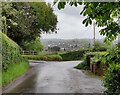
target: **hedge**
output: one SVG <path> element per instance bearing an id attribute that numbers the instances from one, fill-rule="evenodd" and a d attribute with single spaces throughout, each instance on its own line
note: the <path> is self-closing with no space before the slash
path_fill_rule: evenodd
<path id="1" fill-rule="evenodd" d="M 21 60 L 24 60 L 20 54 L 20 50 L 19 52 L 20 48 L 14 41 L 13 41 L 9 38 L 3 33 L 2 34 L 2 70 L 7 70 L 10 64 L 13 64 L 21 62 Z"/>
<path id="2" fill-rule="evenodd" d="M 106 88 L 105 93 L 108 95 L 119 95 L 120 93 L 120 63 L 116 63 L 118 64 L 110 64 L 108 69 L 107 70 L 105 74 L 103 84 L 104 82 L 104 87 Z"/>
<path id="3" fill-rule="evenodd" d="M 28 70 L 29 66 L 28 61 L 24 58 L 21 56 L 20 52 L 20 48 L 17 44 L 4 34 L 5 33 L 0 32 L 0 34 L 2 37 L 2 44 L 1 42 L 2 46 L 1 49 L 2 51 L 0 53 L 1 53 L 0 55 L 2 58 L 2 64 L 1 63 L 0 65 L 2 65 L 2 70 L 2 74 L 0 74 L 0 87 L 3 86 L 7 85 L 9 83 L 13 80 L 18 76 L 22 74 L 27 70 Z"/>
<path id="4" fill-rule="evenodd" d="M 52 55 L 22 55 L 23 57 L 29 60 L 38 60 L 51 61 L 62 61 L 62 57 L 58 55 L 54 55 L 56 54 Z"/>
<path id="5" fill-rule="evenodd" d="M 75 51 L 71 51 L 61 54 L 59 54 L 62 58 L 64 61 L 76 60 L 80 60 L 83 59 L 84 54 L 90 50 L 85 49 L 87 50 L 83 49 L 81 50 Z"/>
<path id="6" fill-rule="evenodd" d="M 98 61 L 101 61 L 102 58 L 102 56 L 106 54 L 106 52 L 89 52 L 89 53 L 87 53 L 84 55 L 84 59 L 82 63 L 78 64 L 75 68 L 77 68 L 77 69 L 90 69 L 90 63 L 94 62 L 93 63 L 97 63 Z M 91 60 L 91 59 L 93 59 Z M 91 62 L 91 61 L 93 61 Z"/>

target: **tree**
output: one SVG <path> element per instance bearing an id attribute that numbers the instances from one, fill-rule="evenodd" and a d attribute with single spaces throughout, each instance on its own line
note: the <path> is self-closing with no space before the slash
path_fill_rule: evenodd
<path id="1" fill-rule="evenodd" d="M 28 13 L 32 12 L 30 13 L 34 12 L 28 8 L 27 2 L 26 4 L 22 3 L 3 3 L 2 6 L 2 16 L 5 16 L 6 18 L 7 32 L 7 36 L 9 36 L 9 37 L 20 45 L 23 45 L 24 43 L 24 41 L 30 41 L 34 39 L 36 39 L 34 38 L 39 35 L 37 33 L 34 29 L 33 31 L 33 26 L 35 30 L 36 29 L 33 25 L 34 22 L 35 24 L 35 17 L 31 14 Z"/>
<path id="2" fill-rule="evenodd" d="M 34 2 L 36 3 L 30 3 L 30 5 L 34 8 L 35 14 L 36 15 L 39 27 L 41 27 L 41 31 L 48 32 L 46 33 L 56 32 L 56 29 L 57 25 L 56 27 L 57 23 L 57 17 L 53 12 L 53 10 L 50 4 L 46 5 L 45 2 L 36 2 L 38 3 Z"/>
<path id="3" fill-rule="evenodd" d="M 39 37 L 34 40 L 28 43 L 29 42 L 25 42 L 25 44 L 23 48 L 24 49 L 30 51 L 38 51 L 38 52 L 43 50 L 44 47 L 43 46 L 41 42 L 40 43 L 40 38 Z"/>
<path id="4" fill-rule="evenodd" d="M 120 18 L 120 2 L 76 2 L 73 0 L 69 0 L 62 2 L 58 2 L 58 0 L 55 0 L 54 3 L 55 5 L 57 1 L 58 3 L 58 9 L 62 9 L 65 8 L 65 5 L 68 4 L 71 6 L 75 6 L 77 7 L 79 5 L 84 5 L 84 7 L 81 13 L 80 14 L 87 17 L 86 18 L 86 19 L 83 20 L 83 24 L 85 24 L 86 28 L 90 23 L 91 25 L 93 20 L 97 21 L 96 22 L 96 25 L 99 27 L 105 27 L 99 31 L 101 35 L 106 35 L 105 41 L 108 42 L 106 41 L 110 41 L 110 42 L 116 39 L 118 35 L 119 33 L 120 35 L 120 27 L 117 21 L 115 20 L 119 18 Z"/>
<path id="5" fill-rule="evenodd" d="M 98 41 L 97 40 L 94 44 L 94 45 L 93 51 L 107 51 L 108 48 L 107 45 Z"/>
<path id="6" fill-rule="evenodd" d="M 38 37 L 44 32 L 47 33 L 55 32 L 57 29 L 57 25 L 56 27 L 57 22 L 57 18 L 55 14 L 54 14 L 52 9 L 50 5 L 46 5 L 46 3 L 44 2 L 38 2 L 34 3 L 26 2 L 13 2 L 5 3 L 5 1 L 2 5 L 2 17 L 5 17 L 6 21 L 6 25 L 7 29 L 6 28 L 7 33 L 6 33 L 9 37 L 20 45 L 20 46 L 24 46 L 24 44 L 26 41 L 29 42 L 36 39 Z M 3 22 L 5 22 L 4 19 Z"/>

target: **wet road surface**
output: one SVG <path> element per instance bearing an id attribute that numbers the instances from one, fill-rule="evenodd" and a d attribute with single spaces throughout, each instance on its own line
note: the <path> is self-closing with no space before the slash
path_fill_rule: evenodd
<path id="1" fill-rule="evenodd" d="M 103 92 L 102 82 L 97 78 L 89 76 L 84 73 L 80 70 L 78 70 L 74 68 L 72 68 L 81 62 L 82 61 L 67 61 L 63 62 L 47 62 L 39 63 L 38 61 L 37 64 L 32 71 L 31 75 L 25 80 L 20 84 L 8 92 L 11 93 L 99 93 Z M 32 63 L 32 65 L 36 64 L 36 63 Z"/>

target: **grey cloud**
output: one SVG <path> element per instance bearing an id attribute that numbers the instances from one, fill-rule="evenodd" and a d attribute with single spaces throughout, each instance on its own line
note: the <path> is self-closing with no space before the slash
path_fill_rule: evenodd
<path id="1" fill-rule="evenodd" d="M 46 34 L 48 35 L 44 34 L 43 33 L 42 38 L 56 38 L 61 39 L 59 38 L 66 39 L 77 39 L 75 38 L 80 39 L 86 38 L 90 39 L 88 38 L 93 38 L 93 26 L 84 27 L 86 26 L 82 24 L 82 20 L 83 21 L 85 17 L 79 14 L 83 7 L 84 6 L 80 6 L 76 8 L 77 7 L 71 7 L 67 5 L 65 9 L 63 10 L 58 10 L 55 5 L 54 7 L 53 7 L 55 11 L 54 11 L 56 15 L 57 13 L 58 19 L 58 26 L 59 30 L 57 34 L 52 34 L 50 35 Z M 96 38 L 100 38 L 99 39 L 103 38 L 103 36 L 100 36 L 98 31 L 102 28 L 97 28 L 96 26 Z"/>
<path id="2" fill-rule="evenodd" d="M 54 9 L 55 10 L 57 14 L 64 14 L 68 16 L 73 16 L 78 18 L 82 18 L 84 17 L 80 15 L 81 10 L 82 12 L 83 6 L 82 5 L 77 7 L 66 5 L 67 6 L 63 9 L 59 10 L 55 4 Z"/>

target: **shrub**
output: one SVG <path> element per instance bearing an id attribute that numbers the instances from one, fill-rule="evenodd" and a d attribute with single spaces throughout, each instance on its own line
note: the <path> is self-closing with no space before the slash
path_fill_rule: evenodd
<path id="1" fill-rule="evenodd" d="M 54 55 L 50 54 L 52 55 L 22 55 L 23 57 L 28 59 L 31 60 L 38 60 L 51 61 L 62 61 L 62 57 L 58 55 Z"/>
<path id="2" fill-rule="evenodd" d="M 43 46 L 41 42 L 39 37 L 34 40 L 30 42 L 26 42 L 22 48 L 25 50 L 30 51 L 34 51 L 38 52 L 43 50 Z"/>
<path id="3" fill-rule="evenodd" d="M 80 49 L 82 50 L 75 51 L 71 51 L 61 54 L 60 55 L 64 61 L 77 60 L 81 60 L 84 56 L 85 53 L 89 51 L 90 50 L 84 49 Z"/>
<path id="4" fill-rule="evenodd" d="M 0 73 L 0 80 L 3 80 L 1 81 L 0 82 L 0 86 L 4 85 L 2 86 L 4 86 L 10 82 L 15 78 L 25 72 L 29 67 L 28 61 L 24 59 L 21 55 L 19 49 L 20 51 L 20 48 L 17 44 L 4 34 L 0 32 L 0 35 L 2 35 L 2 52 L 0 52 L 1 53 L 0 56 L 2 56 L 2 64 L 1 63 L 0 65 L 2 65 L 2 75 Z"/>
<path id="5" fill-rule="evenodd" d="M 13 41 L 9 38 L 3 33 L 0 32 L 1 35 L 2 33 L 2 70 L 4 71 L 8 69 L 9 65 L 19 63 L 24 60 L 26 59 L 22 59 L 24 58 L 20 55 L 20 50 L 19 52 L 20 48 L 14 41 Z"/>
<path id="6" fill-rule="evenodd" d="M 89 69 L 91 61 L 92 56 L 93 58 L 92 63 L 94 60 L 94 62 L 98 61 L 97 62 L 101 60 L 98 58 L 103 57 L 101 56 L 107 53 L 105 52 L 89 52 L 91 53 L 87 53 L 84 55 L 84 59 L 82 63 L 78 64 L 75 68 L 80 69 Z"/>
<path id="7" fill-rule="evenodd" d="M 49 55 L 45 56 L 47 57 L 46 61 L 62 61 L 62 57 L 58 55 Z"/>
<path id="8" fill-rule="evenodd" d="M 42 60 L 47 58 L 45 56 L 37 55 L 21 55 L 25 58 L 31 60 Z"/>
<path id="9" fill-rule="evenodd" d="M 118 47 L 114 47 L 116 48 L 109 49 L 106 54 L 103 55 L 101 59 L 102 62 L 107 65 L 111 63 L 116 63 L 114 64 L 119 63 L 120 63 L 120 51 Z"/>
<path id="10" fill-rule="evenodd" d="M 106 88 L 105 93 L 109 95 L 119 95 L 120 93 L 120 64 L 119 63 L 117 64 L 110 64 L 110 65 L 105 74 L 104 79 L 104 83 L 103 81 L 105 88 Z"/>
<path id="11" fill-rule="evenodd" d="M 103 43 L 99 42 L 95 42 L 94 46 L 93 51 L 105 51 L 109 48 Z"/>
<path id="12" fill-rule="evenodd" d="M 73 68 L 79 69 L 83 69 L 84 70 L 88 69 L 88 68 L 85 61 L 84 61 L 80 63 L 76 66 Z"/>

